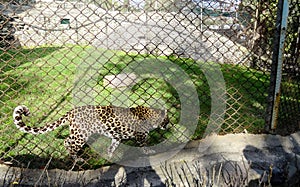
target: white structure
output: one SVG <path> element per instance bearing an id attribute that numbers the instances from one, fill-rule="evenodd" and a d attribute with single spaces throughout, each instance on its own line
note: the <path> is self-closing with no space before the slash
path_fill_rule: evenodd
<path id="1" fill-rule="evenodd" d="M 225 12 L 233 12 L 237 10 L 239 5 L 241 2 L 241 0 L 220 0 L 216 1 L 208 0 L 197 0 L 197 3 L 200 7 L 211 10 L 219 10 Z"/>

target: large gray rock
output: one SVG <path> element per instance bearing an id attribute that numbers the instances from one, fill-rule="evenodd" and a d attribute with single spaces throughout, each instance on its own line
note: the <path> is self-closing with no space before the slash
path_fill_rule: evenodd
<path id="1" fill-rule="evenodd" d="M 0 165 L 0 182 L 1 186 L 8 186 L 12 184 L 26 185 L 55 186 L 189 186 L 247 186 L 257 186 L 260 184 L 269 184 L 283 186 L 290 186 L 299 182 L 300 154 L 300 131 L 289 136 L 267 135 L 237 134 L 231 134 L 223 136 L 211 136 L 202 140 L 190 142 L 187 146 L 176 155 L 160 165 L 154 165 L 150 167 L 138 168 L 115 165 L 104 167 L 96 170 L 78 171 L 50 170 L 26 169 L 11 167 Z"/>

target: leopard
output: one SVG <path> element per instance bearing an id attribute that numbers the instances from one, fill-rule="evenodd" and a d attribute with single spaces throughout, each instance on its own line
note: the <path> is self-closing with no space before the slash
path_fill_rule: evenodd
<path id="1" fill-rule="evenodd" d="M 61 126 L 68 124 L 69 126 L 69 136 L 64 141 L 64 145 L 70 156 L 75 160 L 82 160 L 78 157 L 78 153 L 87 142 L 88 138 L 94 134 L 98 134 L 103 135 L 111 139 L 111 143 L 107 149 L 107 155 L 111 158 L 114 152 L 121 142 L 122 140 L 126 140 L 134 138 L 137 142 L 138 146 L 143 147 L 146 145 L 146 141 L 150 131 L 156 129 L 166 129 L 169 122 L 169 120 L 166 109 L 163 110 L 144 106 L 128 107 L 119 107 L 111 105 L 105 106 L 96 106 L 92 105 L 80 106 L 75 107 L 67 112 L 61 117 L 52 123 L 48 123 L 40 127 L 33 127 L 26 125 L 23 120 L 23 116 L 30 116 L 29 108 L 24 105 L 19 105 L 14 109 L 13 118 L 14 123 L 20 131 L 36 135 L 39 134 L 43 134 L 54 130 Z"/>

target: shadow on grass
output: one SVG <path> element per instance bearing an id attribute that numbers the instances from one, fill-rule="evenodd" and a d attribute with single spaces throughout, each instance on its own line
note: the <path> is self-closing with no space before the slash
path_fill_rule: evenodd
<path id="1" fill-rule="evenodd" d="M 4 159 L 3 161 L 6 162 L 11 162 L 11 166 L 16 167 L 32 169 L 44 169 L 48 163 L 50 159 L 49 157 L 46 158 L 38 156 L 39 155 L 30 154 L 27 154 L 23 155 L 18 155 L 11 158 Z M 48 169 L 53 169 L 55 168 L 67 170 L 71 168 L 68 167 L 72 166 L 72 160 L 70 159 L 65 159 L 67 158 L 62 159 L 52 158 L 50 163 Z"/>
<path id="2" fill-rule="evenodd" d="M 42 58 L 51 54 L 57 50 L 61 49 L 61 47 L 40 47 L 42 48 L 26 49 L 21 48 L 12 50 L 4 51 L 0 51 L 0 101 L 1 105 L 0 110 L 0 119 L 1 123 L 6 123 L 7 117 L 11 115 L 14 107 L 15 107 L 16 103 L 12 102 L 13 99 L 18 97 L 22 95 L 31 80 L 25 80 L 20 73 L 15 71 L 17 69 L 21 66 L 27 64 L 32 64 L 32 62 L 40 58 Z M 18 145 L 18 142 L 28 135 L 24 133 L 20 138 L 16 139 L 14 143 L 9 146 L 3 149 L 8 152 L 16 146 Z M 2 157 L 4 153 L 1 153 L 0 157 Z"/>
<path id="3" fill-rule="evenodd" d="M 255 70 L 251 68 L 228 64 L 222 64 L 218 65 L 210 62 L 200 62 L 187 58 L 180 58 L 170 55 L 166 59 L 179 66 L 184 72 L 188 74 L 194 85 L 198 93 L 198 99 L 200 103 L 200 113 L 198 126 L 195 134 L 193 138 L 197 139 L 201 138 L 205 131 L 211 114 L 211 97 L 210 86 L 208 83 L 208 78 L 214 80 L 214 77 L 206 77 L 203 71 L 210 71 L 214 72 L 215 68 L 220 68 L 224 77 L 226 85 L 226 91 L 228 96 L 226 101 L 227 109 L 225 116 L 226 123 L 219 125 L 223 127 L 220 132 L 221 134 L 242 132 L 245 129 L 253 133 L 258 133 L 262 131 L 264 126 L 264 122 L 268 87 L 269 87 L 269 75 L 264 72 Z M 159 87 L 167 93 L 173 97 L 162 96 L 169 107 L 176 107 L 176 113 L 180 113 L 180 101 L 177 91 L 170 85 L 168 83 L 166 87 Z M 120 63 L 128 64 L 133 62 L 151 58 L 156 59 L 158 58 L 150 55 L 124 55 L 119 58 Z M 135 92 L 147 81 L 143 80 L 132 87 L 132 91 Z M 115 65 L 114 69 L 118 69 L 117 74 L 123 70 L 120 67 Z M 178 118 L 180 114 L 171 114 L 174 118 Z M 145 92 L 145 88 L 139 89 Z M 144 92 L 139 92 L 141 96 Z"/>
<path id="4" fill-rule="evenodd" d="M 279 106 L 279 112 L 278 125 L 276 129 L 276 133 L 283 135 L 287 135 L 297 131 L 300 129 L 300 77 L 297 78 L 299 79 L 294 79 L 288 75 L 286 75 L 282 78 L 283 82 L 281 85 L 281 96 Z"/>
<path id="5" fill-rule="evenodd" d="M 93 152 L 89 146 L 85 145 L 79 152 L 78 154 L 80 158 L 83 158 L 84 162 L 76 162 L 75 166 L 74 164 L 74 159 L 68 156 L 62 156 L 58 157 L 58 156 L 53 157 L 47 156 L 42 156 L 34 154 L 22 154 L 8 157 L 1 160 L 2 163 L 9 163 L 10 166 L 15 167 L 25 168 L 32 169 L 45 169 L 43 168 L 52 169 L 56 169 L 69 170 L 72 168 L 72 171 L 80 171 L 85 170 L 96 169 L 107 165 L 111 165 L 111 163 L 104 159 L 100 157 L 97 153 Z M 73 165 L 74 167 L 73 169 L 72 167 Z"/>
<path id="6" fill-rule="evenodd" d="M 17 49 L 5 51 L 0 50 L 0 79 L 1 83 L 0 88 L 0 102 L 4 102 L 14 97 L 17 97 L 18 93 L 26 88 L 29 80 L 24 80 L 20 79 L 21 75 L 19 74 L 14 74 L 14 72 L 10 72 L 25 64 L 30 63 L 38 59 L 49 55 L 57 50 L 61 49 L 61 47 L 39 47 L 41 48 L 25 49 Z"/>
<path id="7" fill-rule="evenodd" d="M 227 88 L 233 87 L 242 97 L 242 105 L 236 107 L 241 107 L 241 115 L 245 121 L 249 120 L 247 123 L 251 124 L 252 120 L 258 118 L 264 118 L 267 89 L 269 85 L 269 75 L 265 73 L 247 68 L 226 64 L 228 65 L 220 65 L 226 83 Z M 185 59 L 169 56 L 168 59 L 169 60 L 182 68 L 190 77 L 196 87 L 201 107 L 201 115 L 196 132 L 193 138 L 198 139 L 202 137 L 209 119 L 210 114 L 211 102 L 210 89 L 205 76 L 201 69 L 201 66 L 191 59 Z M 38 168 L 46 164 L 49 158 L 44 158 L 34 155 L 21 155 L 12 158 L 17 161 L 15 161 L 16 166 L 28 166 Z M 137 59 L 141 59 L 143 55 L 125 55 L 120 57 L 120 61 L 118 64 L 110 63 L 106 64 L 107 69 L 102 70 L 103 74 L 112 73 L 119 73 L 130 63 Z M 168 106 L 174 107 L 176 112 L 171 114 L 175 119 L 179 117 L 180 100 L 177 91 L 166 83 L 166 87 L 160 87 L 164 92 L 169 93 L 170 97 L 166 95 L 162 96 Z M 16 91 L 24 89 L 27 83 L 18 81 L 18 75 L 13 75 L 16 77 L 5 80 L 7 85 L 12 85 L 8 93 L 11 93 L 15 97 L 14 95 Z M 52 160 L 50 168 L 70 169 L 68 167 L 72 166 L 72 160 L 62 158 Z M 93 162 L 87 161 L 85 164 L 76 166 L 75 169 L 94 169 L 103 166 L 97 162 Z M 230 133 L 234 132 L 236 125 L 238 126 L 242 124 L 234 119 L 231 125 L 230 123 L 231 128 L 225 132 Z M 12 70 L 23 64 L 12 63 L 12 66 L 3 68 L 7 71 Z M 143 84 L 144 80 L 132 87 L 132 91 L 136 91 L 139 90 L 139 86 Z M 15 147 L 23 137 L 17 140 L 13 145 L 8 148 L 5 152 L 8 152 Z M 161 133 L 159 132 L 153 134 L 154 138 L 151 142 L 161 138 Z M 49 48 L 48 55 L 50 54 L 60 48 Z M 40 52 L 42 51 L 32 49 L 33 52 L 27 51 L 28 54 Z M 85 159 L 90 160 L 90 154 L 85 154 Z M 37 59 L 47 55 L 45 54 L 39 56 L 35 58 Z M 21 63 L 30 63 L 26 59 Z M 12 59 L 7 56 L 7 63 Z M 227 89 L 227 94 L 232 94 L 229 89 Z M 235 105 L 230 105 L 226 105 L 230 107 L 235 107 Z M 5 75 L 4 73 L 0 72 L 0 76 Z M 4 98 L 4 99 L 8 100 L 12 97 Z M 61 104 L 61 102 L 57 102 L 57 106 Z M 65 138 L 58 135 L 57 138 Z M 0 94 L 0 101 L 3 101 Z M 55 107 L 49 114 L 55 110 Z M 230 117 L 230 114 L 225 114 L 229 117 Z M 105 71 L 109 69 L 109 73 Z M 17 53 L 16 56 L 21 55 Z"/>
<path id="8" fill-rule="evenodd" d="M 6 51 L 0 50 L 0 65 L 1 63 L 0 69 L 1 69 L 0 73 L 2 74 L 6 72 L 14 69 L 24 64 L 33 62 L 34 61 L 40 58 L 42 58 L 49 55 L 57 50 L 61 49 L 63 47 L 37 47 L 39 48 L 26 49 L 20 48 L 18 49 L 14 49 Z"/>

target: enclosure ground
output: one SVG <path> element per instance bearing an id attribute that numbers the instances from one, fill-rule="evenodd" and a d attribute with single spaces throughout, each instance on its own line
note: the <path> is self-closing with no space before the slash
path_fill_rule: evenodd
<path id="1" fill-rule="evenodd" d="M 115 165 L 100 168 L 95 170 L 75 171 L 68 171 L 56 169 L 47 170 L 45 169 L 32 169 L 11 167 L 3 165 L 0 166 L 0 183 L 2 186 L 19 185 L 30 185 L 53 186 L 69 185 L 92 186 L 136 186 L 158 186 L 175 184 L 177 186 L 193 185 L 204 186 L 211 184 L 219 186 L 233 184 L 231 185 L 242 186 L 248 184 L 251 186 L 257 186 L 258 184 L 291 186 L 299 182 L 299 172 L 300 164 L 298 160 L 300 157 L 300 131 L 285 137 L 277 135 L 230 134 L 222 136 L 213 135 L 202 140 L 195 141 L 188 143 L 186 147 L 174 157 L 159 165 L 143 168 L 137 168 Z M 149 156 L 149 160 L 157 158 L 163 155 Z"/>
<path id="2" fill-rule="evenodd" d="M 198 125 L 192 139 L 197 139 L 201 138 L 207 126 L 211 108 L 210 88 L 204 73 L 204 69 L 213 71 L 214 63 L 210 63 L 172 56 L 141 55 L 112 50 L 99 49 L 89 46 L 75 46 L 62 47 L 46 46 L 41 48 L 13 50 L 1 54 L 9 65 L 4 67 L 0 75 L 4 81 L 0 88 L 4 94 L 0 98 L 6 104 L 0 107 L 1 115 L 1 125 L 0 130 L 3 134 L 0 139 L 4 143 L 0 144 L 0 155 L 6 161 L 11 161 L 18 166 L 30 164 L 30 168 L 37 168 L 39 164 L 46 162 L 50 155 L 54 158 L 50 168 L 62 167 L 62 161 L 68 157 L 62 142 L 69 135 L 66 127 L 57 131 L 37 136 L 25 134 L 19 131 L 14 127 L 11 117 L 14 107 L 20 104 L 26 104 L 31 109 L 31 116 L 26 119 L 28 124 L 34 126 L 42 126 L 59 118 L 74 105 L 83 104 L 74 100 L 74 94 L 81 92 L 81 87 L 75 87 L 83 81 L 80 67 L 88 63 L 97 64 L 97 75 L 88 82 L 97 91 L 93 96 L 93 100 L 85 103 L 107 105 L 118 105 L 117 100 L 111 103 L 107 99 L 116 94 L 116 90 L 104 86 L 103 78 L 107 75 L 117 75 L 129 64 L 150 60 L 158 60 L 163 62 L 176 64 L 188 74 L 195 85 L 200 88 L 198 94 L 201 108 Z M 257 91 L 267 94 L 264 85 L 268 84 L 267 75 L 259 71 L 247 69 L 233 65 L 225 64 L 217 66 L 222 71 L 226 84 L 227 101 L 222 101 L 228 104 L 225 116 L 225 121 L 212 131 L 217 131 L 221 134 L 247 131 L 253 133 L 259 133 L 264 124 L 263 114 L 266 109 L 261 104 L 265 99 L 264 95 L 257 95 Z M 155 106 L 158 100 L 162 99 L 166 102 L 170 120 L 175 125 L 172 132 L 165 132 L 163 137 L 175 142 L 181 135 L 180 127 L 176 125 L 180 112 L 179 108 L 180 102 L 176 96 L 177 92 L 163 80 L 155 78 L 149 78 L 139 82 L 130 89 L 129 106 L 140 105 L 148 105 Z M 85 155 L 91 158 L 88 164 L 90 169 L 107 164 L 105 160 L 101 159 L 90 151 L 86 150 Z M 27 58 L 23 59 L 23 54 L 28 54 Z M 153 132 L 153 140 L 158 139 Z M 98 63 L 93 63 L 96 58 Z M 44 56 L 40 56 L 41 52 Z"/>

